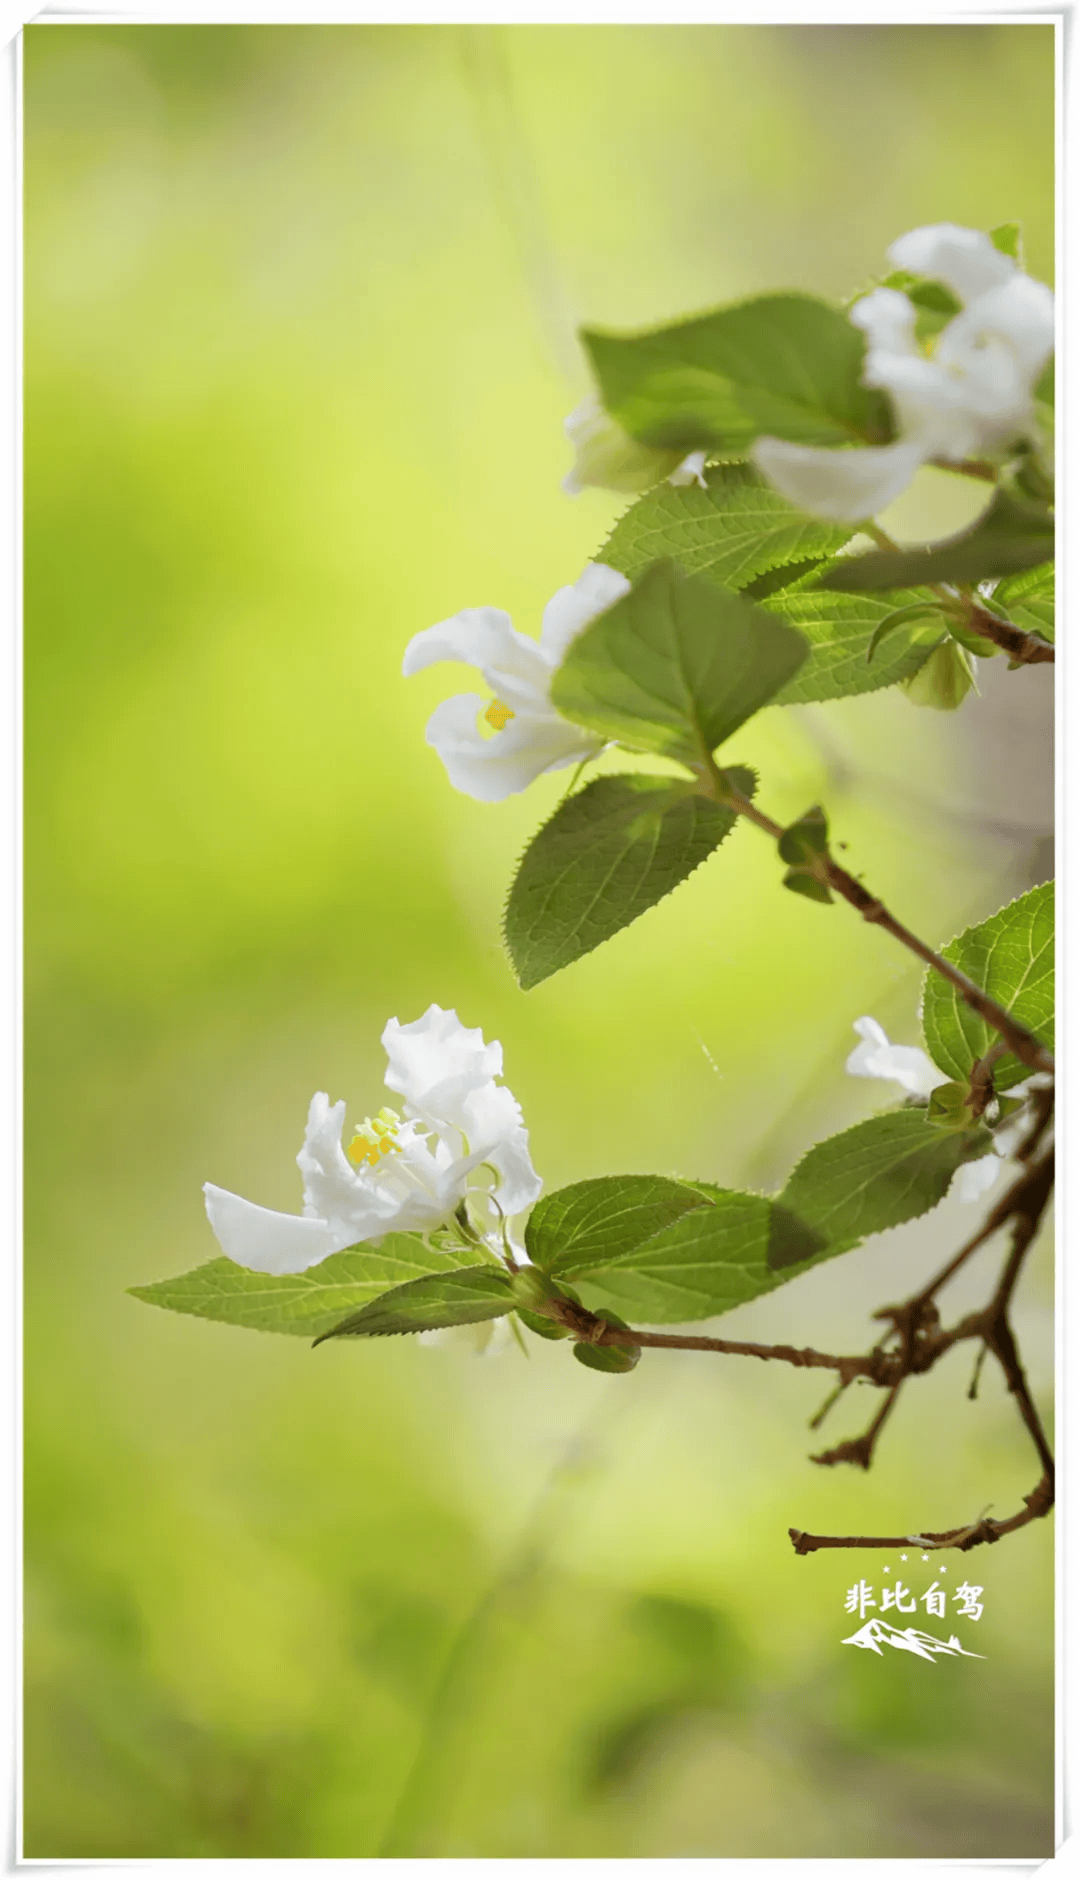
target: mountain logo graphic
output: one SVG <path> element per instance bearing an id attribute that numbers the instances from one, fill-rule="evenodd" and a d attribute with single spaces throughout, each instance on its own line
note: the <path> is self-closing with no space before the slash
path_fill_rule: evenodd
<path id="1" fill-rule="evenodd" d="M 926 1632 L 914 1627 L 901 1630 L 877 1618 L 870 1618 L 860 1630 L 841 1642 L 883 1655 L 882 1646 L 886 1645 L 895 1649 L 909 1652 L 933 1662 L 937 1655 L 958 1655 L 983 1659 L 984 1655 L 964 1651 L 955 1635 L 944 1641 Z"/>

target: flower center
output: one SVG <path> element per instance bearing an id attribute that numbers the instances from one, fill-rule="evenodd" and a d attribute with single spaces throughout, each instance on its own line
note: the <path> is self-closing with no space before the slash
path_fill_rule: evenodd
<path id="1" fill-rule="evenodd" d="M 391 1152 L 400 1153 L 400 1146 L 394 1138 L 401 1120 L 399 1114 L 389 1107 L 383 1107 L 374 1118 L 367 1118 L 356 1130 L 355 1135 L 346 1152 L 348 1160 L 356 1166 L 366 1163 L 374 1168 L 382 1157 Z"/>
<path id="2" fill-rule="evenodd" d="M 496 731 L 501 731 L 507 723 L 515 714 L 512 709 L 496 698 L 491 703 L 483 714 L 485 721 Z"/>

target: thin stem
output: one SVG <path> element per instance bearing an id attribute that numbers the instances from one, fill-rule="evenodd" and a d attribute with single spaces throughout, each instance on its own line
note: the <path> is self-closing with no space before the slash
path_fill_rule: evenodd
<path id="1" fill-rule="evenodd" d="M 1022 1063 L 1034 1071 L 1054 1071 L 1054 1057 L 1038 1039 L 963 973 L 917 937 L 847 871 L 827 855 L 819 858 L 819 876 L 869 922 L 877 925 L 952 985 L 963 1001 L 996 1031 Z M 711 755 L 698 771 L 716 800 L 733 809 L 777 842 L 784 833 L 783 827 L 759 809 L 717 766 Z"/>
<path id="2" fill-rule="evenodd" d="M 916 1545 L 931 1550 L 954 1548 L 965 1552 L 980 1544 L 991 1543 L 1047 1514 L 1053 1505 L 1053 1482 L 1044 1476 L 1033 1491 L 1024 1498 L 1024 1509 L 1005 1521 L 995 1522 L 984 1517 L 972 1524 L 943 1531 L 884 1536 L 818 1536 L 789 1527 L 789 1534 L 796 1553 L 802 1555 L 825 1549 L 897 1548 Z"/>

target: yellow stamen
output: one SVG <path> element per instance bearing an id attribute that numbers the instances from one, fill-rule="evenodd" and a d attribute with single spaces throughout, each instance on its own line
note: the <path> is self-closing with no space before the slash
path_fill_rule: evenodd
<path id="1" fill-rule="evenodd" d="M 501 731 L 505 726 L 515 715 L 513 710 L 496 698 L 491 703 L 483 714 L 485 721 L 496 731 Z"/>
<path id="2" fill-rule="evenodd" d="M 391 1152 L 400 1153 L 400 1145 L 393 1139 L 400 1119 L 397 1113 L 387 1107 L 381 1110 L 374 1119 L 368 1118 L 357 1129 L 353 1140 L 346 1149 L 347 1159 L 356 1166 L 366 1163 L 370 1166 L 376 1166 L 381 1157 Z"/>

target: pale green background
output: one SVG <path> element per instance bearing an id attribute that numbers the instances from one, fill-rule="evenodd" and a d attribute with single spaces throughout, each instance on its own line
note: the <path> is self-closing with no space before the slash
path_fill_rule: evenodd
<path id="1" fill-rule="evenodd" d="M 967 1349 L 908 1391 L 869 1478 L 807 1463 L 821 1381 L 736 1360 L 650 1355 L 630 1379 L 598 1378 L 553 1346 L 487 1361 L 401 1342 L 322 1349 L 154 1312 L 123 1291 L 213 1256 L 199 1188 L 207 1177 L 273 1206 L 300 1206 L 295 1156 L 312 1090 L 347 1097 L 354 1118 L 382 1102 L 380 1029 L 440 1001 L 499 1039 L 548 1185 L 613 1170 L 662 1170 L 769 1187 L 814 1137 L 880 1107 L 890 1093 L 842 1077 L 853 1019 L 868 1010 L 914 1042 L 920 978 L 883 935 L 779 891 L 776 858 L 751 828 L 636 928 L 529 996 L 517 991 L 499 946 L 499 911 L 515 857 L 562 788 L 556 778 L 497 808 L 454 795 L 421 734 L 453 673 L 398 678 L 407 637 L 464 605 L 501 604 L 530 632 L 545 600 L 595 553 L 620 505 L 600 494 L 564 498 L 561 418 L 587 387 L 573 334 L 579 319 L 628 326 L 780 285 L 844 295 L 882 267 L 886 242 L 920 221 L 1024 222 L 1032 271 L 1052 276 L 1052 28 L 215 28 L 36 26 L 25 33 L 27 298 L 27 1853 L 39 1856 L 641 1855 L 1040 1855 L 1052 1845 L 1051 1524 L 947 1565 L 986 1586 L 984 1619 L 956 1625 L 979 1660 L 878 1659 L 846 1647 L 845 1588 L 902 1565 L 894 1556 L 793 1557 L 785 1529 L 894 1529 L 1011 1512 L 1038 1472 L 991 1367 L 971 1405 Z M 783 818 L 822 798 L 850 860 L 930 940 L 940 942 L 1046 872 L 1046 675 L 991 672 L 988 697 L 949 720 L 890 696 L 758 718 L 730 748 L 763 771 L 762 800 Z M 972 1224 L 954 1202 L 927 1228 L 903 1229 L 725 1322 L 732 1332 L 866 1345 L 870 1309 L 911 1286 Z M 1034 1384 L 1049 1411 L 1050 1267 L 1045 1249 L 1019 1300 Z M 871 1400 L 853 1391 L 824 1440 L 858 1429 Z"/>

